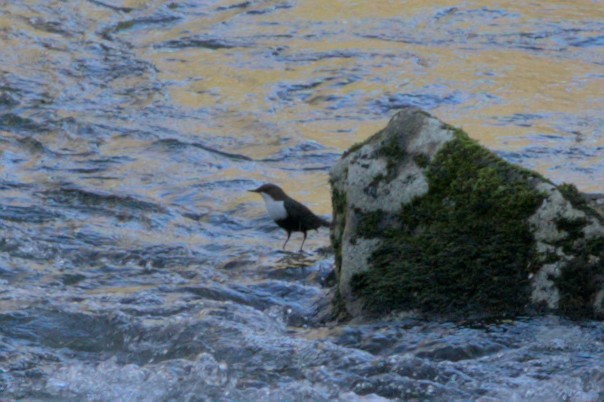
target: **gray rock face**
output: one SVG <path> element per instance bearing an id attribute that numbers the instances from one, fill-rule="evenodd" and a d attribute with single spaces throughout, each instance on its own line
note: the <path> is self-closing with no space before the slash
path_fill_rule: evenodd
<path id="1" fill-rule="evenodd" d="M 334 213 L 333 245 L 335 250 L 340 300 L 348 313 L 353 315 L 415 309 L 430 312 L 506 314 L 524 313 L 528 310 L 552 310 L 575 316 L 604 317 L 604 226 L 602 217 L 571 185 L 556 186 L 537 174 L 505 162 L 467 137 L 465 133 L 416 108 L 407 108 L 396 114 L 385 128 L 363 143 L 352 147 L 332 169 L 331 178 Z"/>

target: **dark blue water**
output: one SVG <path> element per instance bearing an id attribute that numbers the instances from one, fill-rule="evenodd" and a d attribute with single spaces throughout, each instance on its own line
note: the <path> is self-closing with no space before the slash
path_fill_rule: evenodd
<path id="1" fill-rule="evenodd" d="M 310 234 L 303 255 L 295 253 L 302 238 L 292 235 L 289 252 L 279 250 L 286 235 L 267 217 L 260 198 L 245 191 L 270 180 L 322 215 L 331 214 L 328 172 L 345 148 L 377 131 L 401 105 L 418 105 L 463 128 L 509 160 L 536 169 L 556 182 L 572 181 L 585 191 L 604 192 L 604 140 L 602 114 L 602 23 L 597 2 L 569 6 L 559 1 L 544 5 L 464 3 L 455 7 L 417 2 L 390 4 L 299 1 L 88 1 L 4 1 L 0 18 L 0 399 L 107 400 L 314 400 L 446 399 L 595 401 L 604 398 L 604 328 L 600 322 L 574 322 L 555 317 L 527 318 L 502 322 L 430 322 L 408 314 L 373 321 L 331 322 L 328 317 L 334 270 L 327 231 Z"/>

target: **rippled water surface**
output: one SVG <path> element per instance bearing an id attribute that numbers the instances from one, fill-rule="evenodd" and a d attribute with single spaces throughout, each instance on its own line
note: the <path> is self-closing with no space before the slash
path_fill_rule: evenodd
<path id="1" fill-rule="evenodd" d="M 331 214 L 327 173 L 342 151 L 383 127 L 398 107 L 417 105 L 456 125 L 509 160 L 537 170 L 557 182 L 572 182 L 585 192 L 604 192 L 604 3 L 600 1 L 317 1 L 313 0 L 207 1 L 33 1 L 0 1 L 0 398 L 131 400 L 199 399 L 226 400 L 342 400 L 371 399 L 596 400 L 604 398 L 604 330 L 602 324 L 546 317 L 494 323 L 430 322 L 407 316 L 372 322 L 330 323 L 322 320 L 333 279 L 328 232 L 310 233 L 303 255 L 279 250 L 285 236 L 267 217 L 259 196 L 244 191 L 271 180 L 324 216 Z M 296 250 L 302 238 L 296 233 L 287 247 Z"/>

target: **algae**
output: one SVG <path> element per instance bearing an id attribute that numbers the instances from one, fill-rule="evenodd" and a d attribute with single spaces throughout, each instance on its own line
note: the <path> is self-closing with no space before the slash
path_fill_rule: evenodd
<path id="1" fill-rule="evenodd" d="M 373 211 L 364 213 L 358 213 L 359 221 L 357 231 L 362 237 L 367 238 L 375 237 L 381 235 L 383 230 L 382 223 L 385 215 L 384 211 L 380 210 Z"/>
<path id="2" fill-rule="evenodd" d="M 528 218 L 535 213 L 545 196 L 530 185 L 531 179 L 541 177 L 534 173 L 504 161 L 469 138 L 464 131 L 448 127 L 453 130 L 454 139 L 443 146 L 426 168 L 429 192 L 402 206 L 400 212 L 401 228 L 384 232 L 384 241 L 371 257 L 369 269 L 352 277 L 351 284 L 354 293 L 363 298 L 368 311 L 384 312 L 396 309 L 417 309 L 428 312 L 445 312 L 482 311 L 490 313 L 520 312 L 530 300 L 529 268 L 536 265 L 535 241 L 529 227 Z M 394 146 L 385 151 L 389 159 L 394 158 Z M 369 228 L 378 220 L 373 216 L 366 222 Z"/>
<path id="3" fill-rule="evenodd" d="M 427 155 L 423 154 L 418 154 L 414 156 L 414 161 L 420 168 L 424 169 L 428 167 L 430 162 L 429 158 Z"/>
<path id="4" fill-rule="evenodd" d="M 362 142 L 359 142 L 354 144 L 345 151 L 344 152 L 342 156 L 344 158 L 350 154 L 358 150 L 363 147 L 366 143 L 366 141 Z"/>
<path id="5" fill-rule="evenodd" d="M 334 225 L 330 235 L 335 257 L 336 269 L 338 276 L 341 268 L 342 256 L 342 243 L 341 245 L 342 235 L 341 231 L 337 234 L 337 227 L 344 228 L 346 224 L 346 209 L 347 205 L 346 196 L 344 192 L 339 191 L 334 188 L 332 182 L 332 187 L 333 189 L 332 194 L 333 218 L 337 217 L 340 222 L 334 222 Z"/>
<path id="6" fill-rule="evenodd" d="M 346 219 L 347 199 L 345 193 L 336 189 L 333 182 L 331 182 L 332 189 L 332 195 L 333 217 L 337 220 L 332 227 L 330 236 L 335 258 L 336 277 L 338 275 L 339 277 L 342 263 L 342 232 L 346 224 Z M 349 318 L 345 303 L 338 286 L 336 290 L 333 300 L 333 309 L 334 317 L 345 319 Z"/>
<path id="7" fill-rule="evenodd" d="M 564 268 L 558 278 L 554 278 L 554 282 L 558 288 L 560 296 L 559 309 L 561 313 L 574 319 L 585 318 L 589 318 L 593 316 L 593 308 L 595 295 L 604 285 L 604 255 L 596 259 L 591 259 L 586 254 L 582 254 L 569 262 Z"/>
<path id="8" fill-rule="evenodd" d="M 350 147 L 343 153 L 342 158 L 344 158 L 350 154 L 358 150 L 368 143 L 374 137 L 382 134 L 384 130 L 380 130 L 379 132 L 363 141 L 354 144 Z"/>
<path id="9" fill-rule="evenodd" d="M 401 148 L 397 140 L 393 136 L 388 142 L 383 144 L 379 151 L 380 155 L 386 159 L 386 169 L 387 173 L 384 179 L 387 181 L 391 181 L 396 177 L 397 173 L 397 168 L 401 160 L 405 155 L 404 151 Z"/>
<path id="10" fill-rule="evenodd" d="M 604 217 L 591 206 L 589 204 L 587 200 L 583 194 L 579 192 L 577 188 L 572 184 L 567 183 L 563 183 L 556 188 L 561 192 L 565 199 L 569 200 L 572 206 L 577 209 L 583 211 L 587 216 L 596 218 L 602 223 L 604 224 Z"/>
<path id="11" fill-rule="evenodd" d="M 555 242 L 554 245 L 561 248 L 566 253 L 572 254 L 576 246 L 577 239 L 583 239 L 584 235 L 583 231 L 588 222 L 586 218 L 569 219 L 567 218 L 558 218 L 555 222 L 557 229 L 565 234 L 563 238 Z"/>
<path id="12" fill-rule="evenodd" d="M 573 258 L 562 268 L 560 276 L 553 279 L 559 291 L 560 296 L 559 307 L 561 313 L 575 319 L 592 317 L 595 296 L 604 286 L 604 236 L 589 239 L 585 238 L 584 229 L 587 223 L 586 218 L 574 219 L 576 220 L 560 219 L 556 221 L 557 228 L 567 233 L 566 238 L 557 242 L 557 246 L 561 247 L 565 253 L 574 254 Z"/>
<path id="13" fill-rule="evenodd" d="M 559 307 L 561 313 L 573 318 L 588 318 L 592 316 L 595 295 L 604 287 L 604 236 L 589 239 L 585 238 L 585 227 L 590 223 L 587 218 L 582 217 L 574 219 L 560 218 L 555 221 L 557 229 L 565 233 L 565 237 L 555 243 L 556 247 L 561 247 L 564 252 L 573 256 L 561 270 L 561 275 L 553 280 L 559 291 L 560 296 Z M 602 216 L 590 206 L 585 197 L 572 184 L 564 183 L 557 188 L 573 207 L 584 212 L 586 216 L 595 218 L 602 222 Z"/>

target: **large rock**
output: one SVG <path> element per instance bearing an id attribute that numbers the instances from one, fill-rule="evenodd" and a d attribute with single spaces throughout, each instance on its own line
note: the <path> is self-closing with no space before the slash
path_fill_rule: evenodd
<path id="1" fill-rule="evenodd" d="M 407 108 L 396 114 L 385 129 L 347 151 L 331 172 L 334 224 L 332 239 L 335 251 L 338 282 L 338 305 L 354 316 L 363 313 L 385 313 L 394 310 L 415 310 L 444 313 L 513 315 L 536 311 L 555 311 L 575 317 L 604 317 L 604 219 L 572 185 L 557 186 L 538 174 L 506 162 L 473 141 L 462 130 L 454 128 L 416 108 Z"/>

